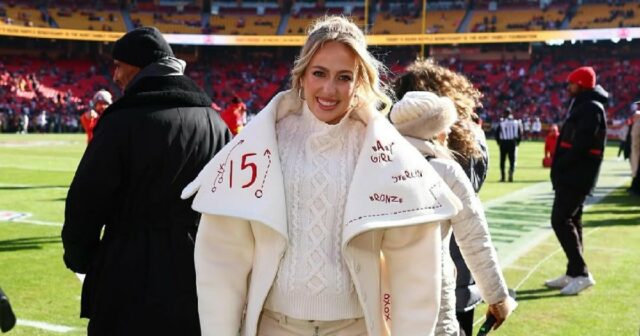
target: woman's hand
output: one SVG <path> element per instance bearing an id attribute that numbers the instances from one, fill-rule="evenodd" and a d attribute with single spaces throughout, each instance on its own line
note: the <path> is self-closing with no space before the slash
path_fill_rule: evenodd
<path id="1" fill-rule="evenodd" d="M 507 296 L 507 298 L 498 303 L 490 304 L 487 312 L 487 316 L 492 315 L 496 318 L 496 322 L 493 328 L 494 330 L 498 329 L 501 325 L 516 308 L 518 304 L 513 298 Z"/>

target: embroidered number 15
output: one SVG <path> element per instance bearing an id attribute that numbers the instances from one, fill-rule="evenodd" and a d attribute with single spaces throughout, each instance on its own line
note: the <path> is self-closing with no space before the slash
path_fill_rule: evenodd
<path id="1" fill-rule="evenodd" d="M 242 172 L 243 171 L 249 168 L 251 171 L 251 178 L 247 183 L 242 185 L 242 189 L 247 188 L 254 184 L 257 177 L 257 168 L 256 164 L 252 162 L 247 162 L 250 157 L 258 155 L 255 153 L 247 153 L 242 156 L 242 160 L 240 168 Z M 231 159 L 229 167 L 229 188 L 233 188 L 234 163 Z"/>

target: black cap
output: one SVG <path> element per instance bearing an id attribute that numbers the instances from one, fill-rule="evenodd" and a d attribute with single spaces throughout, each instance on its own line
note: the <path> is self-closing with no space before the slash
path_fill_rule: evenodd
<path id="1" fill-rule="evenodd" d="M 154 27 L 139 27 L 127 33 L 115 42 L 113 50 L 113 59 L 141 68 L 143 68 L 152 63 L 162 58 L 170 56 L 174 56 L 173 51 L 158 29 Z"/>

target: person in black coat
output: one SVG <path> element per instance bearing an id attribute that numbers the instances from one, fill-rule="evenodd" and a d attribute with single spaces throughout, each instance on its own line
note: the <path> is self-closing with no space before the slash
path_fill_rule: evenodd
<path id="1" fill-rule="evenodd" d="M 87 274 L 82 287 L 81 317 L 89 318 L 88 335 L 200 335 L 193 254 L 199 216 L 190 206 L 192 200 L 180 200 L 180 192 L 232 137 L 225 124 L 211 108 L 211 100 L 192 80 L 183 75 L 185 62 L 174 57 L 172 50 L 156 28 L 142 27 L 128 33 L 115 43 L 113 53 L 115 67 L 114 80 L 124 91 L 124 95 L 105 111 L 96 128 L 94 138 L 85 151 L 68 192 L 62 236 L 65 264 L 73 272 Z"/>
<path id="2" fill-rule="evenodd" d="M 608 94 L 600 85 L 596 86 L 596 76 L 592 67 L 581 67 L 572 72 L 568 78 L 568 90 L 573 99 L 569 110 L 569 114 L 562 127 L 551 169 L 551 179 L 555 193 L 551 217 L 551 223 L 555 233 L 568 259 L 566 274 L 545 283 L 550 288 L 561 288 L 561 295 L 575 295 L 596 283 L 589 272 L 583 256 L 582 219 L 583 204 L 587 195 L 591 193 L 596 184 L 603 156 L 606 139 L 606 125 L 605 106 L 608 100 Z"/>

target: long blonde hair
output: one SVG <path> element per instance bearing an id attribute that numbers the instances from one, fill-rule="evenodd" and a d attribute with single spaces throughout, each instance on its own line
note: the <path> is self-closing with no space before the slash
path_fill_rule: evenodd
<path id="1" fill-rule="evenodd" d="M 357 107 L 366 107 L 373 106 L 385 114 L 389 111 L 392 101 L 387 94 L 388 87 L 380 78 L 381 73 L 387 73 L 387 68 L 368 51 L 365 36 L 358 26 L 347 18 L 340 16 L 326 16 L 319 19 L 309 28 L 307 39 L 291 71 L 291 84 L 292 90 L 297 91 L 301 89 L 301 80 L 313 56 L 325 43 L 333 41 L 339 42 L 350 48 L 356 56 L 358 65 L 356 71 L 356 97 Z"/>

